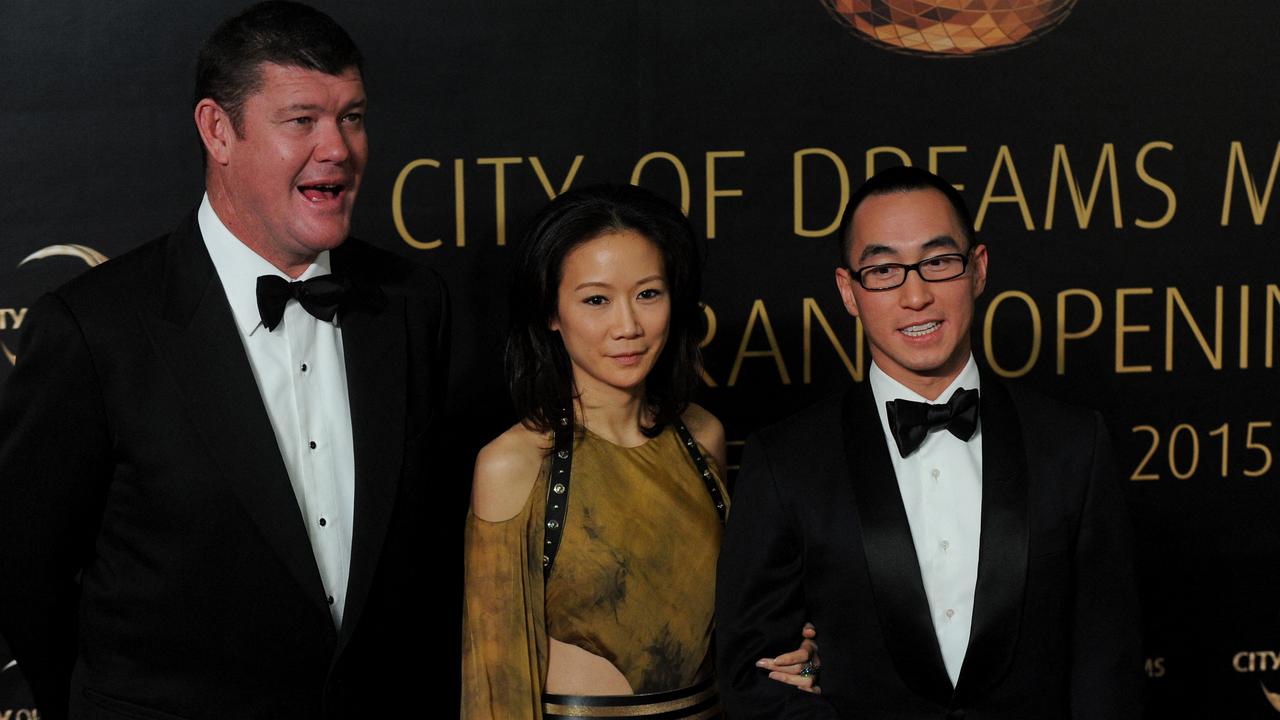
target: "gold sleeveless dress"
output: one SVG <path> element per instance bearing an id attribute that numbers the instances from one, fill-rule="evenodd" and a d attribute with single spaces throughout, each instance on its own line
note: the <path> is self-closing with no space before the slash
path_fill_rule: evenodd
<path id="1" fill-rule="evenodd" d="M 521 513 L 497 524 L 468 515 L 466 530 L 466 576 L 463 639 L 462 718 L 508 720 L 541 719 L 549 637 L 580 647 L 610 661 L 627 679 L 636 694 L 685 688 L 711 673 L 715 566 L 723 528 L 706 486 L 672 427 L 637 448 L 620 447 L 587 431 L 575 442 L 564 534 L 551 577 L 543 586 L 542 556 L 547 466 L 546 461 Z M 720 471 L 703 451 L 720 485 Z"/>

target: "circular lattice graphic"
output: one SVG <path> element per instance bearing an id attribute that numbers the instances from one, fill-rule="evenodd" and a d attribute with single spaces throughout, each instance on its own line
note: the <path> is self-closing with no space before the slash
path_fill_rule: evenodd
<path id="1" fill-rule="evenodd" d="M 963 57 L 1007 50 L 1034 40 L 1056 27 L 1070 12 L 1077 0 L 822 0 L 823 4 L 858 36 L 886 49 L 916 55 Z"/>

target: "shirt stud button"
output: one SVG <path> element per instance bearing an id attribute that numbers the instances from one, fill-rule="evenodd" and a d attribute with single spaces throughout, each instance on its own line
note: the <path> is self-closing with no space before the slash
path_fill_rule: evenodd
<path id="1" fill-rule="evenodd" d="M 317 444 L 315 441 L 311 441 L 308 443 L 308 447 L 313 450 L 317 448 Z"/>
<path id="2" fill-rule="evenodd" d="M 308 371 L 308 364 L 306 363 L 302 363 L 300 367 L 300 371 L 304 373 Z"/>
<path id="3" fill-rule="evenodd" d="M 320 517 L 318 522 L 321 527 L 327 526 L 327 522 L 326 518 L 322 517 Z"/>

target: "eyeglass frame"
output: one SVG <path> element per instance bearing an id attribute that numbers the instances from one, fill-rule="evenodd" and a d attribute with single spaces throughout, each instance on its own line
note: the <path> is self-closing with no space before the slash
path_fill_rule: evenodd
<path id="1" fill-rule="evenodd" d="M 845 268 L 864 290 L 871 292 L 879 292 L 893 290 L 901 287 L 905 284 L 910 272 L 914 270 L 922 281 L 931 283 L 948 282 L 964 276 L 967 272 L 969 262 L 972 258 L 973 247 L 964 252 L 942 253 L 924 258 L 913 264 L 897 263 L 877 263 L 863 266 L 857 270 L 846 264 Z M 903 268 L 902 280 L 898 284 L 887 287 L 875 288 L 868 287 L 862 278 L 863 271 L 885 266 L 894 266 Z M 925 277 L 920 270 L 920 265 L 939 258 L 952 256 L 959 257 L 961 262 L 961 269 L 957 274 L 946 278 L 932 279 Z"/>

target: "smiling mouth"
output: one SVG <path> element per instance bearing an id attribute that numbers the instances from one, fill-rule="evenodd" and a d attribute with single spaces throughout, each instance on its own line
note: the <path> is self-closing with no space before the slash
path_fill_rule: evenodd
<path id="1" fill-rule="evenodd" d="M 309 185 L 301 185 L 296 188 L 309 202 L 316 203 L 337 199 L 345 189 L 345 184 L 313 184 Z"/>
<path id="2" fill-rule="evenodd" d="M 608 356 L 615 361 L 624 365 L 633 364 L 637 362 L 645 355 L 645 351 L 637 351 L 639 352 L 617 354 L 613 354 Z"/>
<path id="3" fill-rule="evenodd" d="M 908 326 L 900 329 L 900 332 L 910 337 L 921 337 L 935 332 L 941 326 L 941 321 L 930 321 L 924 323 Z"/>

